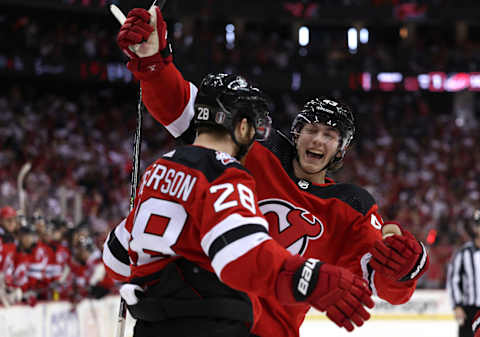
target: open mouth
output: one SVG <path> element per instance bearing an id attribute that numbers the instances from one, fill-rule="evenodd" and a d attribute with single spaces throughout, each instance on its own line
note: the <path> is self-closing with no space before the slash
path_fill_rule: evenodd
<path id="1" fill-rule="evenodd" d="M 324 156 L 324 154 L 322 153 L 313 152 L 308 150 L 306 151 L 307 157 L 317 159 L 322 159 Z"/>

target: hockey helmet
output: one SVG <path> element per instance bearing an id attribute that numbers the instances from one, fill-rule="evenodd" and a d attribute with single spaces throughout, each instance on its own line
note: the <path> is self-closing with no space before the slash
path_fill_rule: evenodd
<path id="1" fill-rule="evenodd" d="M 0 209 L 0 218 L 5 219 L 18 216 L 17 215 L 17 211 L 16 213 L 15 209 L 10 206 L 5 206 Z"/>
<path id="2" fill-rule="evenodd" d="M 293 122 L 290 130 L 292 138 L 295 144 L 301 131 L 306 124 L 317 123 L 321 123 L 330 126 L 339 131 L 340 135 L 340 140 L 338 146 L 337 154 L 332 159 L 324 168 L 329 170 L 334 171 L 340 168 L 347 149 L 353 139 L 355 131 L 355 122 L 352 110 L 347 105 L 332 99 L 322 97 L 313 99 L 306 103 L 296 117 Z"/>
<path id="3" fill-rule="evenodd" d="M 227 130 L 233 136 L 234 129 L 237 122 L 245 117 L 255 128 L 255 139 L 262 140 L 268 137 L 271 127 L 270 109 L 271 103 L 269 98 L 258 88 L 252 85 L 242 76 L 231 74 L 218 73 L 216 74 L 209 74 L 202 80 L 195 103 L 195 115 L 194 119 L 197 126 L 204 125 L 220 126 Z"/>
<path id="4" fill-rule="evenodd" d="M 480 226 L 480 209 L 476 209 L 473 214 L 473 222 L 475 226 Z"/>

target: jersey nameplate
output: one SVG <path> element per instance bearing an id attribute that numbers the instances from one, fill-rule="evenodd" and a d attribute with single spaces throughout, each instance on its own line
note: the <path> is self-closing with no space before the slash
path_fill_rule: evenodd
<path id="1" fill-rule="evenodd" d="M 178 171 L 172 168 L 169 168 L 163 165 L 157 164 L 153 164 L 153 171 L 146 171 L 140 191 L 142 194 L 144 186 L 150 187 L 163 193 L 186 201 L 189 197 L 197 180 L 197 177 L 192 177 L 191 175 L 179 170 Z"/>

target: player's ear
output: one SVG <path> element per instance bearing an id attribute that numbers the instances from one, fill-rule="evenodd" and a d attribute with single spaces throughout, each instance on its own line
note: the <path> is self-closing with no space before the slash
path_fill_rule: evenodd
<path id="1" fill-rule="evenodd" d="M 238 139 L 243 143 L 247 143 L 253 138 L 255 134 L 255 130 L 251 124 L 249 123 L 247 118 L 244 118 L 240 121 L 239 121 L 236 127 L 236 130 L 238 130 L 238 135 L 239 135 Z"/>

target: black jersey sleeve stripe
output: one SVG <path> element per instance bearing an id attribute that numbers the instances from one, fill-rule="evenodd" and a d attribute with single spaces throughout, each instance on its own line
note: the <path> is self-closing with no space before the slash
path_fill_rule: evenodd
<path id="1" fill-rule="evenodd" d="M 115 233 L 115 228 L 110 234 L 107 243 L 107 245 L 112 254 L 116 259 L 125 264 L 129 265 L 130 263 L 128 252 L 122 245 L 117 237 Z"/>
<path id="2" fill-rule="evenodd" d="M 228 231 L 216 238 L 210 246 L 208 253 L 209 259 L 213 260 L 215 256 L 219 251 L 227 246 L 233 242 L 250 235 L 256 233 L 262 232 L 268 234 L 268 230 L 262 225 L 258 224 L 246 224 L 233 229 Z"/>

